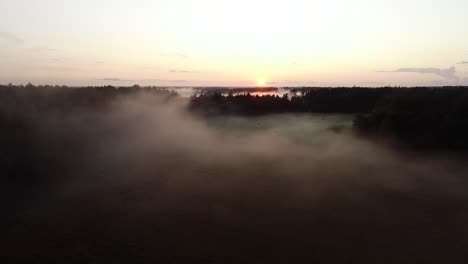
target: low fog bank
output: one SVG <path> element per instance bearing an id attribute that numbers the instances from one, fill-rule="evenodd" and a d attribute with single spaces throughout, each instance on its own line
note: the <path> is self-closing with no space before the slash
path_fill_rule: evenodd
<path id="1" fill-rule="evenodd" d="M 396 152 L 352 136 L 350 116 L 341 115 L 274 115 L 252 118 L 231 117 L 199 118 L 187 112 L 187 100 L 161 98 L 157 96 L 137 96 L 116 99 L 109 108 L 98 111 L 78 109 L 65 113 L 50 112 L 20 113 L 27 118 L 9 125 L 16 127 L 10 140 L 3 141 L 16 156 L 4 153 L 2 162 L 9 165 L 3 180 L 2 197 L 5 213 L 1 254 L 16 262 L 104 262 L 175 262 L 180 261 L 225 263 L 240 261 L 286 262 L 297 256 L 312 261 L 341 263 L 346 262 L 400 263 L 405 260 L 431 262 L 467 260 L 465 250 L 468 245 L 468 199 L 467 184 L 468 166 L 463 157 L 433 156 Z"/>

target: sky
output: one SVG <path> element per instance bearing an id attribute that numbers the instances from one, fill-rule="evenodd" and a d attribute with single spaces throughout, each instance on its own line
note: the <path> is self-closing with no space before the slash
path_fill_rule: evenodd
<path id="1" fill-rule="evenodd" d="M 0 83 L 22 83 L 70 85 L 109 85 L 123 86 L 135 84 L 169 86 L 257 86 L 262 79 L 269 86 L 369 86 L 468 85 L 468 0 L 285 0 L 130 0 L 0 0 Z"/>

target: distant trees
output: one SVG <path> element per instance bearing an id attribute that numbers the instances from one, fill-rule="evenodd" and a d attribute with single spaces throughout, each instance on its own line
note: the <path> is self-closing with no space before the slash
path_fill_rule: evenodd
<path id="1" fill-rule="evenodd" d="M 118 98 L 140 95 L 141 94 L 155 96 L 176 97 L 177 93 L 163 89 L 151 87 L 141 87 L 137 85 L 130 87 L 122 87 L 106 86 L 79 88 L 71 88 L 60 86 L 55 86 L 45 85 L 37 86 L 29 83 L 25 86 L 21 85 L 17 86 L 11 85 L 0 85 L 0 112 L 11 112 L 20 111 L 24 112 L 33 111 L 70 111 L 77 107 L 86 108 L 93 108 L 93 109 L 106 107 L 111 102 Z"/>
<path id="2" fill-rule="evenodd" d="M 362 88 L 311 88 L 309 89 L 292 89 L 290 94 L 286 93 L 281 97 L 276 95 L 252 96 L 248 93 L 234 95 L 231 93 L 225 96 L 218 92 L 201 94 L 193 97 L 190 104 L 191 109 L 205 114 L 224 114 L 247 115 L 260 115 L 277 113 L 296 112 L 329 113 L 363 113 L 370 112 L 373 108 L 378 100 L 394 90 L 385 88 L 380 89 Z"/>
<path id="3" fill-rule="evenodd" d="M 253 96 L 249 93 L 246 93 L 238 95 L 234 95 L 230 92 L 226 97 L 220 93 L 216 92 L 214 93 L 197 95 L 191 98 L 190 104 L 189 108 L 193 111 L 200 113 L 209 115 L 224 114 L 247 115 L 247 116 L 278 113 L 294 111 L 287 95 L 281 97 L 273 95 L 257 96 L 259 95 Z"/>
<path id="4" fill-rule="evenodd" d="M 366 135 L 385 137 L 390 137 L 412 147 L 423 148 L 454 150 L 468 150 L 468 89 L 463 87 L 448 87 L 446 88 L 426 88 L 400 89 L 380 100 L 370 113 L 362 115 L 357 115 L 354 121 L 354 126 L 359 133 Z"/>

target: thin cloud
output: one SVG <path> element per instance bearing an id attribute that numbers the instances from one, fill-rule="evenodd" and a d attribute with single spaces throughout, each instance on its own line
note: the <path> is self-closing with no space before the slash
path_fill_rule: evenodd
<path id="1" fill-rule="evenodd" d="M 468 64 L 468 61 L 462 61 L 458 63 L 456 64 Z"/>
<path id="2" fill-rule="evenodd" d="M 268 81 L 267 80 L 266 85 L 277 86 L 284 86 L 291 87 L 291 86 L 295 87 L 302 86 L 309 86 L 314 85 L 317 83 L 313 81 L 300 81 L 284 80 L 280 80 L 278 81 Z"/>
<path id="3" fill-rule="evenodd" d="M 26 65 L 23 67 L 31 69 L 35 71 L 46 72 L 52 73 L 55 72 L 81 72 L 86 71 L 82 68 L 73 66 L 74 65 L 63 65 L 60 63 L 56 64 L 42 65 L 41 64 L 37 65 Z"/>
<path id="4" fill-rule="evenodd" d="M 57 50 L 53 48 L 43 47 L 35 47 L 33 48 L 28 48 L 27 51 L 34 53 L 52 53 L 57 51 Z"/>
<path id="5" fill-rule="evenodd" d="M 6 32 L 0 32 L 0 45 L 11 46 L 15 46 L 22 45 L 24 42 L 25 41 L 21 38 L 13 34 Z"/>
<path id="6" fill-rule="evenodd" d="M 189 80 L 184 80 L 178 79 L 180 80 L 164 79 L 145 79 L 142 81 L 153 82 L 170 82 L 179 83 L 186 82 Z"/>
<path id="7" fill-rule="evenodd" d="M 359 83 L 359 84 L 364 85 L 373 85 L 382 86 L 386 84 L 386 83 L 378 81 L 362 81 L 360 82 Z"/>
<path id="8" fill-rule="evenodd" d="M 66 64 L 73 64 L 73 59 L 69 57 L 55 57 L 51 59 L 53 60 L 51 61 L 57 62 L 55 63 Z"/>
<path id="9" fill-rule="evenodd" d="M 385 84 L 384 82 L 376 81 L 364 81 L 360 83 L 367 84 L 376 84 L 380 85 Z"/>
<path id="10" fill-rule="evenodd" d="M 286 85 L 290 85 L 301 86 L 314 85 L 318 83 L 314 81 L 299 81 L 283 80 L 285 81 L 281 81 Z"/>
<path id="11" fill-rule="evenodd" d="M 200 73 L 197 71 L 185 70 L 175 69 L 170 69 L 169 72 L 172 73 Z"/>
<path id="12" fill-rule="evenodd" d="M 169 52 L 165 53 L 160 53 L 160 56 L 165 57 L 169 57 L 183 59 L 187 59 L 190 57 L 187 54 L 178 52 Z"/>
<path id="13" fill-rule="evenodd" d="M 455 67 L 451 67 L 446 69 L 436 68 L 402 68 L 392 71 L 380 71 L 378 72 L 391 73 L 410 73 L 427 74 L 431 74 L 439 76 L 447 80 L 456 81 L 460 80 L 459 79 L 456 75 L 456 69 Z"/>
<path id="14" fill-rule="evenodd" d="M 468 86 L 468 78 L 463 78 L 461 81 L 460 85 L 467 86 Z"/>
<path id="15" fill-rule="evenodd" d="M 130 82 L 134 80 L 123 79 L 117 78 L 100 78 L 102 79 L 97 79 L 95 80 L 102 81 L 118 82 Z"/>

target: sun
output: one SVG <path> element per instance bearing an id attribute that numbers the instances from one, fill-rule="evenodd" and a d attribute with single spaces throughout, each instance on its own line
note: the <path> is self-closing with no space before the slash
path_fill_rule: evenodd
<path id="1" fill-rule="evenodd" d="M 260 79 L 259 81 L 258 79 L 258 86 L 262 87 L 265 86 L 266 82 L 264 79 Z"/>

